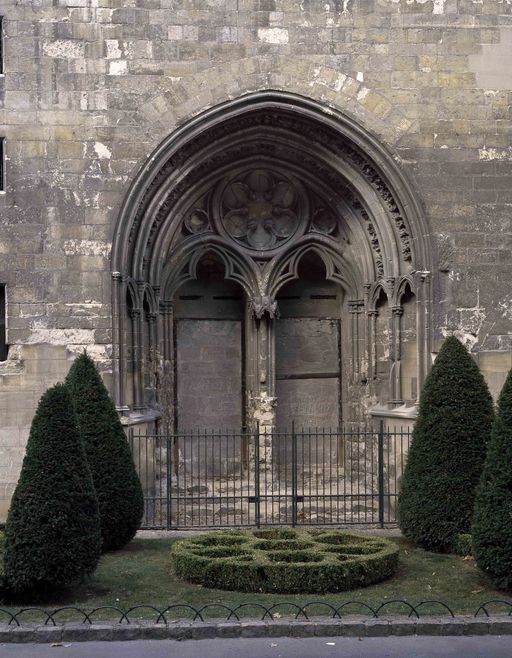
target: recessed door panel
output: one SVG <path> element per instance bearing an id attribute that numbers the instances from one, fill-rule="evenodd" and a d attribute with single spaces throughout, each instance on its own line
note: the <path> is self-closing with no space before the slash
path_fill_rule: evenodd
<path id="1" fill-rule="evenodd" d="M 286 428 L 290 431 L 292 419 L 295 423 L 295 428 L 299 431 L 303 428 L 337 428 L 339 421 L 339 383 L 337 378 L 329 379 L 305 378 L 298 380 L 279 380 L 277 388 L 278 399 L 277 416 L 277 424 L 280 429 Z"/>
<path id="2" fill-rule="evenodd" d="M 293 420 L 296 428 L 320 428 L 338 427 L 340 406 L 340 321 L 335 319 L 313 318 L 282 318 L 276 322 L 276 391 L 278 400 L 277 411 L 277 425 L 279 429 L 290 427 Z"/>
<path id="3" fill-rule="evenodd" d="M 241 322 L 236 320 L 181 319 L 177 321 L 176 336 L 177 425 L 179 431 L 220 429 L 224 430 L 239 431 L 242 426 L 242 327 Z"/>

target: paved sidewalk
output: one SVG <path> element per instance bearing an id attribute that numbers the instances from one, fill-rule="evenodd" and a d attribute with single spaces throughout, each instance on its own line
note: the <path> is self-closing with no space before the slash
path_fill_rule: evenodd
<path id="1" fill-rule="evenodd" d="M 269 658 L 509 658 L 511 654 L 510 636 L 422 637 L 394 637 L 383 638 L 338 638 L 326 637 L 304 638 L 269 638 L 201 640 L 192 642 L 180 642 L 175 640 L 118 642 L 62 643 L 58 646 L 29 644 L 15 645 L 0 645 L 0 657 L 5 658 L 53 658 L 58 655 L 67 658 L 150 658 Z"/>

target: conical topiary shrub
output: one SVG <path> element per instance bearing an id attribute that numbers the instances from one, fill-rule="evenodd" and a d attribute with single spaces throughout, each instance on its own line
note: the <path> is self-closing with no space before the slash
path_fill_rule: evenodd
<path id="1" fill-rule="evenodd" d="M 99 504 L 103 551 L 115 550 L 121 548 L 133 538 L 141 522 L 143 511 L 143 492 L 132 459 L 126 437 L 113 403 L 92 359 L 85 353 L 75 359 L 66 379 L 66 383 L 72 396 L 86 454 L 91 470 Z"/>
<path id="2" fill-rule="evenodd" d="M 94 571 L 100 556 L 101 539 L 98 506 L 90 470 L 86 460 L 74 411 L 68 389 L 60 383 L 48 390 L 42 397 L 33 420 L 19 480 L 11 502 L 5 533 L 4 568 L 7 589 L 14 594 L 34 598 L 46 598 L 56 591 L 77 584 Z"/>
<path id="3" fill-rule="evenodd" d="M 493 403 L 486 384 L 477 366 L 463 345 L 453 336 L 445 341 L 427 378 L 420 398 L 419 411 L 398 498 L 399 525 L 404 535 L 426 549 L 438 551 L 451 550 L 455 534 L 469 532 L 473 513 L 475 491 L 481 472 L 493 419 Z"/>
<path id="4" fill-rule="evenodd" d="M 476 493 L 473 535 L 473 550 L 477 564 L 493 581 L 496 586 L 503 589 L 512 590 L 512 371 L 511 369 L 498 400 L 498 406 L 480 482 Z"/>

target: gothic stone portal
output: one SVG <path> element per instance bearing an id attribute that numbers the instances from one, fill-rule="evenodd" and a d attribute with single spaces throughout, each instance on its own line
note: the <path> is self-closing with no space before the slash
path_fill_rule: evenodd
<path id="1" fill-rule="evenodd" d="M 289 522 L 290 462 L 301 469 L 302 482 L 317 498 L 341 486 L 372 497 L 376 482 L 360 478 L 360 473 L 374 473 L 374 447 L 355 433 L 347 446 L 336 431 L 326 440 L 303 441 L 295 457 L 287 429 L 338 428 L 349 423 L 367 423 L 370 410 L 411 412 L 428 366 L 430 346 L 430 255 L 425 222 L 405 179 L 392 157 L 356 124 L 331 110 L 329 114 L 312 102 L 271 91 L 237 100 L 189 123 L 158 148 L 136 181 L 122 209 L 113 250 L 115 392 L 118 406 L 130 423 L 158 416 L 162 431 L 174 434 L 171 453 L 156 445 L 151 464 L 168 475 L 160 481 L 150 468 L 147 474 L 148 499 L 166 504 L 174 494 L 177 517 L 166 521 L 174 525 L 204 524 L 201 518 L 214 519 L 216 512 L 208 507 L 211 497 L 228 495 L 244 504 L 230 513 L 234 521 L 254 523 L 249 498 L 255 498 L 258 482 L 270 483 L 272 504 L 266 512 L 271 522 Z M 341 506 L 345 513 L 374 515 L 356 498 Z M 304 503 L 303 519 L 336 520 Z M 196 512 L 179 511 L 182 498 L 191 510 Z M 208 438 L 203 431 L 218 430 Z"/>
<path id="2" fill-rule="evenodd" d="M 327 115 L 311 102 L 269 92 L 231 103 L 227 109 L 222 108 L 182 130 L 162 145 L 135 183 L 121 213 L 114 250 L 115 387 L 118 405 L 128 417 L 154 410 L 168 429 L 179 431 L 217 427 L 230 430 L 253 429 L 256 424 L 281 429 L 294 423 L 306 427 L 337 427 L 346 422 L 365 422 L 371 409 L 412 409 L 428 366 L 430 331 L 430 252 L 424 236 L 428 234 L 417 203 L 392 158 L 359 127 L 341 115 Z"/>

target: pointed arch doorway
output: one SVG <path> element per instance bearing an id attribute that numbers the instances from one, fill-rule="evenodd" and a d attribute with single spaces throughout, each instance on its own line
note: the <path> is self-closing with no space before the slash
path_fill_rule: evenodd
<path id="1" fill-rule="evenodd" d="M 408 180 L 387 149 L 348 117 L 303 98 L 280 92 L 260 92 L 219 106 L 185 124 L 159 146 L 135 180 L 121 210 L 113 246 L 114 385 L 116 402 L 127 423 L 156 423 L 160 436 L 172 436 L 171 442 L 155 443 L 147 486 L 155 515 L 173 525 L 218 525 L 226 508 L 233 523 L 256 523 L 264 500 L 267 523 L 297 523 L 299 518 L 342 522 L 342 514 L 360 522 L 376 519 L 376 446 L 373 435 L 351 434 L 347 446 L 340 439 L 339 427 L 367 425 L 370 412 L 386 417 L 414 415 L 416 398 L 430 363 L 432 267 L 428 227 Z M 338 507 L 326 510 L 311 501 L 327 497 L 326 487 L 341 490 L 353 492 L 336 497 Z M 386 467 L 394 483 L 388 497 L 388 511 L 392 509 L 402 456 Z M 226 490 L 237 507 L 211 509 L 211 501 Z M 309 443 L 297 443 L 297 428 L 303 428 Z M 298 495 L 298 476 L 302 477 L 303 493 Z M 154 475 L 157 468 L 166 468 L 164 476 Z M 178 506 L 176 521 L 169 509 Z M 319 450 L 308 453 L 316 440 Z"/>
<path id="2" fill-rule="evenodd" d="M 117 406 L 127 415 L 155 410 L 169 427 L 182 429 L 193 424 L 254 427 L 257 422 L 270 428 L 291 423 L 313 426 L 365 421 L 370 407 L 411 407 L 430 363 L 431 256 L 426 222 L 410 185 L 390 153 L 351 119 L 303 98 L 279 92 L 259 92 L 215 108 L 182 126 L 156 150 L 133 184 L 120 213 L 113 251 L 114 380 Z M 201 377 L 209 362 L 213 371 Z"/>

